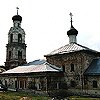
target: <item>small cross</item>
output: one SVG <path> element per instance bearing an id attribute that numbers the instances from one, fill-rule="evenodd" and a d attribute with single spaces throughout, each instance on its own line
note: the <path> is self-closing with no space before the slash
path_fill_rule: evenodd
<path id="1" fill-rule="evenodd" d="M 73 23 L 72 19 L 72 15 L 73 16 L 71 12 L 69 13 L 71 14 L 69 14 L 71 18 L 71 22 L 70 20 L 71 24 L 71 28 L 72 26 L 72 21 Z"/>
<path id="2" fill-rule="evenodd" d="M 17 11 L 17 15 L 18 15 L 18 11 L 19 9 L 20 8 L 16 7 Z"/>
<path id="3" fill-rule="evenodd" d="M 73 16 L 71 12 L 69 13 L 71 14 L 69 14 L 72 20 L 72 16 Z"/>

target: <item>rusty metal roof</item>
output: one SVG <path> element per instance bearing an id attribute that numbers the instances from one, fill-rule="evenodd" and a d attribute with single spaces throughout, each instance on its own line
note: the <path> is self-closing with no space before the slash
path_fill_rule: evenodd
<path id="1" fill-rule="evenodd" d="M 54 55 L 57 54 L 61 54 L 73 52 L 84 50 L 92 51 L 93 52 L 98 52 L 94 50 L 93 50 L 79 44 L 75 43 L 71 43 L 69 44 L 68 44 L 64 46 L 60 47 L 60 48 L 53 51 L 49 54 L 45 55 L 46 56 Z"/>
<path id="2" fill-rule="evenodd" d="M 16 73 L 28 73 L 41 72 L 60 72 L 61 70 L 62 69 L 57 67 L 53 65 L 52 65 L 45 61 L 44 63 L 44 59 L 42 62 L 41 59 L 39 63 L 39 60 L 37 60 L 32 62 L 35 62 L 28 65 L 23 66 L 19 66 L 15 68 L 8 70 L 2 73 L 3 74 L 9 74 L 13 73 L 11 74 Z M 36 63 L 37 63 L 37 64 L 36 65 Z"/>

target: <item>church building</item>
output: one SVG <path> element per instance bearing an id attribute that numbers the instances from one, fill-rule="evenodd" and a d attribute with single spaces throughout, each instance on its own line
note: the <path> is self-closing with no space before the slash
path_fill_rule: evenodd
<path id="1" fill-rule="evenodd" d="M 45 61 L 47 60 L 36 60 L 32 62 L 27 63 L 26 60 L 26 50 L 25 37 L 25 33 L 24 29 L 21 28 L 21 24 L 22 18 L 18 13 L 18 8 L 17 11 L 17 15 L 16 15 L 12 17 L 13 23 L 13 27 L 11 27 L 9 32 L 8 35 L 8 43 L 6 47 L 7 51 L 6 52 L 6 56 L 5 69 L 7 70 L 0 74 L 0 81 L 9 89 L 7 90 L 20 91 L 26 91 L 30 90 L 37 91 L 46 91 L 46 93 L 49 89 L 49 91 L 58 89 L 63 87 L 64 88 L 63 86 L 67 84 L 64 84 L 63 75 L 62 69 L 53 65 L 52 65 Z"/>
<path id="2" fill-rule="evenodd" d="M 77 39 L 78 31 L 74 28 L 72 18 L 72 13 L 70 13 L 71 21 L 71 25 L 70 30 L 66 31 L 69 38 L 69 42 L 68 44 L 57 49 L 52 51 L 52 52 L 43 56 L 47 59 L 45 60 L 36 60 L 32 62 L 28 63 L 26 61 L 26 47 L 27 47 L 25 43 L 25 33 L 21 26 L 22 17 L 18 14 L 18 9 L 17 11 L 17 15 L 13 16 L 12 18 L 13 22 L 13 26 L 10 30 L 8 34 L 8 43 L 6 47 L 7 51 L 6 52 L 6 58 L 5 67 L 6 71 L 0 74 L 1 80 L 1 82 L 7 86 L 10 89 L 14 90 L 27 91 L 27 90 L 34 91 L 44 92 L 58 90 L 56 91 L 63 90 L 69 91 L 72 93 L 80 94 L 78 93 L 87 94 L 93 94 L 100 95 L 100 52 L 97 51 L 81 45 L 77 43 Z"/>
<path id="3" fill-rule="evenodd" d="M 56 66 L 58 66 L 63 69 L 64 78 L 66 82 L 69 89 L 69 90 L 73 90 L 74 93 L 75 91 L 75 89 L 81 91 L 85 90 L 84 91 L 86 92 L 99 94 L 100 92 L 100 52 L 93 50 L 87 47 L 81 45 L 77 43 L 77 39 L 78 31 L 73 27 L 72 20 L 72 13 L 70 13 L 71 19 L 71 26 L 70 30 L 67 31 L 67 34 L 69 38 L 69 44 L 68 44 L 57 49 L 46 55 L 45 55 L 47 62 Z"/>

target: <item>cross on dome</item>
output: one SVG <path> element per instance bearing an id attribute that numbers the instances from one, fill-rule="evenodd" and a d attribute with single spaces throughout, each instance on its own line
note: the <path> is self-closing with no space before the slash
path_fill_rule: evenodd
<path id="1" fill-rule="evenodd" d="M 71 14 L 69 14 L 71 18 L 71 22 L 70 20 L 71 24 L 71 29 L 73 27 L 72 23 L 73 21 L 72 20 L 72 16 L 73 16 L 71 12 L 69 13 Z"/>
<path id="2" fill-rule="evenodd" d="M 18 11 L 19 9 L 20 8 L 16 7 L 17 11 L 17 15 L 18 15 Z"/>

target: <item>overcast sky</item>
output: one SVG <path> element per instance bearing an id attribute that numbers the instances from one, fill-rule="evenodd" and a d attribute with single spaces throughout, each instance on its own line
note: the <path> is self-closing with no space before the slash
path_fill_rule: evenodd
<path id="1" fill-rule="evenodd" d="M 15 14 L 16 16 L 16 7 L 19 7 L 19 15 L 21 15 L 23 19 L 22 18 L 22 23 L 21 25 L 22 27 L 25 31 L 26 35 L 26 39 L 27 49 L 26 56 L 27 62 L 29 62 L 38 59 L 43 59 L 45 55 L 58 48 L 67 44 L 68 44 L 68 41 L 67 32 L 70 28 L 70 18 L 69 13 L 72 12 L 73 14 L 73 26 L 78 30 L 77 43 L 90 48 L 96 50 L 100 51 L 100 0 L 0 0 L 0 65 L 4 65 L 4 63 L 6 60 L 6 45 L 8 42 L 8 33 L 11 26 L 12 28 L 13 24 L 12 18 Z"/>

